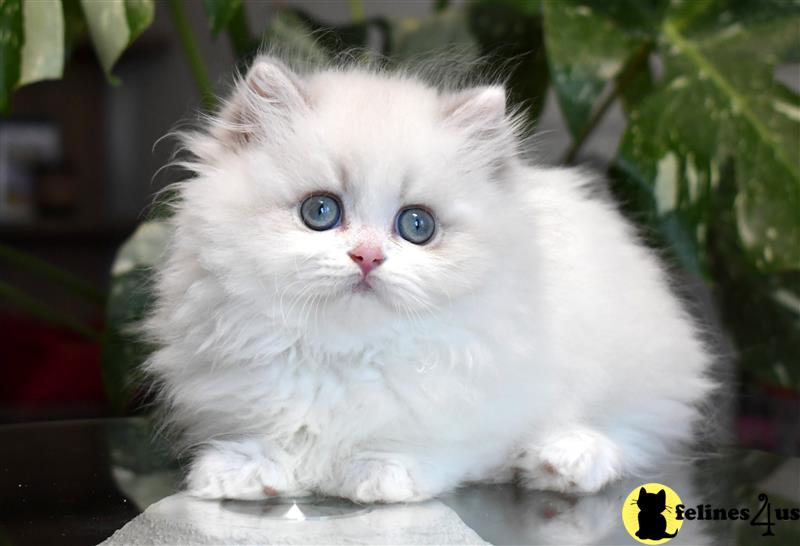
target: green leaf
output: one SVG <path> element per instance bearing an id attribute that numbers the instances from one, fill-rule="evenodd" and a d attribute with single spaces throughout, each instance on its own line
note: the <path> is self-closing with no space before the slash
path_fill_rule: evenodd
<path id="1" fill-rule="evenodd" d="M 125 49 L 152 23 L 154 12 L 154 4 L 152 0 L 81 0 L 83 11 L 97 55 L 109 81 L 116 83 L 116 79 L 111 72 L 115 64 Z"/>
<path id="2" fill-rule="evenodd" d="M 125 0 L 125 8 L 126 18 L 130 34 L 129 43 L 133 42 L 144 30 L 149 27 L 153 20 L 154 14 L 154 5 L 152 0 Z"/>
<path id="3" fill-rule="evenodd" d="M 83 298 L 87 301 L 96 304 L 103 305 L 105 301 L 105 294 L 91 283 L 71 273 L 13 247 L 0 243 L 0 263 L 4 263 L 4 267 L 13 267 L 27 276 L 38 276 L 47 282 L 60 287 L 79 297 Z"/>
<path id="4" fill-rule="evenodd" d="M 774 80 L 774 69 L 799 40 L 800 4 L 719 0 L 672 4 L 665 17 L 657 44 L 664 71 L 663 80 L 627 108 L 629 115 L 614 173 L 614 188 L 634 218 L 647 227 L 646 233 L 660 246 L 667 246 L 686 269 L 705 276 L 712 284 L 725 325 L 731 333 L 747 377 L 800 390 L 800 148 L 800 97 Z"/>
<path id="5" fill-rule="evenodd" d="M 112 407 L 120 413 L 124 411 L 130 402 L 137 387 L 140 383 L 140 367 L 151 351 L 150 347 L 142 341 L 133 329 L 145 316 L 152 303 L 148 285 L 151 276 L 149 270 L 142 268 L 114 278 L 112 282 L 112 293 L 108 300 L 106 330 L 102 339 L 102 367 L 105 392 Z"/>
<path id="6" fill-rule="evenodd" d="M 557 2 L 544 2 L 543 9 L 545 24 L 545 41 L 551 76 L 565 120 L 574 138 L 580 135 L 589 122 L 594 107 L 607 85 L 619 75 L 628 60 L 640 50 L 645 42 L 651 39 L 647 30 L 653 28 L 653 21 L 658 19 L 660 10 L 658 2 L 649 10 L 642 8 L 641 2 L 633 0 L 613 3 L 564 0 Z"/>
<path id="7" fill-rule="evenodd" d="M 480 45 L 481 54 L 491 67 L 502 67 L 508 69 L 507 82 L 511 103 L 524 106 L 532 128 L 543 107 L 549 83 L 548 65 L 545 50 L 540 3 L 520 0 L 510 1 L 481 0 L 472 4 L 468 12 L 470 29 Z"/>
<path id="8" fill-rule="evenodd" d="M 656 84 L 652 73 L 648 67 L 643 66 L 631 74 L 630 78 L 621 89 L 620 96 L 623 108 L 626 114 L 630 114 L 631 110 L 654 91 Z M 635 56 L 633 59 L 629 59 L 629 63 L 626 69 L 632 69 L 630 63 L 638 61 Z M 617 79 L 617 85 L 619 85 L 625 70 L 624 70 Z M 644 61 L 646 64 L 649 59 Z"/>
<path id="9" fill-rule="evenodd" d="M 440 12 L 446 10 L 448 6 L 449 2 L 449 0 L 436 0 L 435 4 L 434 5 L 434 11 L 436 12 Z"/>
<path id="10" fill-rule="evenodd" d="M 619 198 L 622 208 L 633 221 L 645 228 L 643 235 L 654 248 L 667 248 L 683 269 L 697 275 L 710 278 L 705 250 L 710 218 L 708 206 L 709 194 L 719 179 L 719 167 L 693 155 L 681 156 L 670 150 L 662 157 L 658 155 L 663 151 L 651 141 L 643 139 L 637 142 L 635 152 L 628 152 L 629 140 L 624 140 L 620 154 L 611 170 L 612 189 Z M 643 124 L 637 129 L 636 136 L 647 130 L 651 125 Z M 652 157 L 659 157 L 658 161 L 652 161 Z"/>
<path id="11" fill-rule="evenodd" d="M 32 316 L 65 328 L 83 336 L 93 341 L 98 341 L 100 336 L 92 327 L 85 324 L 68 314 L 53 309 L 49 303 L 40 300 L 11 285 L 0 280 L 0 300 L 4 300 Z"/>
<path id="12" fill-rule="evenodd" d="M 111 287 L 106 310 L 106 330 L 103 340 L 103 375 L 107 394 L 113 406 L 118 410 L 123 410 L 129 402 L 139 379 L 139 368 L 152 350 L 138 335 L 138 326 L 145 317 L 153 302 L 152 287 L 152 268 L 164 251 L 171 232 L 167 223 L 163 221 L 148 221 L 141 224 L 119 250 L 112 267 Z"/>
<path id="13" fill-rule="evenodd" d="M 677 209 L 686 221 L 686 231 L 705 229 L 688 221 L 691 215 L 703 216 L 704 198 L 710 191 L 711 174 L 726 160 L 732 159 L 738 188 L 736 203 L 736 223 L 742 244 L 758 268 L 766 272 L 800 269 L 800 162 L 800 98 L 773 80 L 773 71 L 778 58 L 775 52 L 791 41 L 800 19 L 795 16 L 750 24 L 745 20 L 730 23 L 728 27 L 696 28 L 691 32 L 680 30 L 672 20 L 666 21 L 659 46 L 665 66 L 665 79 L 660 88 L 637 109 L 632 110 L 620 154 L 621 163 L 638 165 L 646 181 L 652 185 L 662 212 Z M 658 181 L 668 180 L 675 186 L 675 195 L 658 191 Z"/>
<path id="14" fill-rule="evenodd" d="M 741 367 L 751 378 L 800 392 L 800 314 L 800 293 L 797 274 L 770 275 L 762 279 L 749 275 L 737 275 L 729 280 L 720 295 L 723 318 L 730 331 L 734 334 L 740 354 Z"/>
<path id="15" fill-rule="evenodd" d="M 666 11 L 670 6 L 670 0 L 616 0 L 612 1 L 604 0 L 580 0 L 579 3 L 591 9 L 600 16 L 612 21 L 614 25 L 630 36 L 638 36 L 644 38 L 650 38 L 660 32 L 660 26 Z"/>
<path id="16" fill-rule="evenodd" d="M 208 17 L 211 30 L 213 36 L 218 36 L 220 32 L 226 28 L 231 21 L 237 10 L 241 5 L 241 0 L 203 0 L 203 4 Z"/>
<path id="17" fill-rule="evenodd" d="M 84 18 L 80 0 L 62 0 L 63 13 L 64 19 L 64 37 L 66 56 L 68 57 L 83 37 L 87 29 L 86 22 Z"/>
<path id="18" fill-rule="evenodd" d="M 714 290 L 722 319 L 731 334 L 739 353 L 739 364 L 744 373 L 744 382 L 755 380 L 800 391 L 800 272 L 795 271 L 765 275 L 758 270 L 746 254 L 742 252 L 735 222 L 735 203 L 738 191 L 732 164 L 722 172 L 719 183 L 710 199 L 710 216 L 714 219 L 710 225 L 708 251 L 711 274 L 714 280 Z"/>
<path id="19" fill-rule="evenodd" d="M 21 0 L 0 0 L 0 112 L 7 112 L 10 102 L 10 96 L 19 79 L 20 73 L 21 55 L 24 37 L 22 4 Z"/>
<path id="20" fill-rule="evenodd" d="M 23 5 L 23 15 L 25 31 L 25 41 L 22 48 L 21 57 L 21 67 L 18 85 L 23 85 L 46 79 L 60 78 L 63 72 L 64 58 L 64 19 L 60 0 L 26 0 Z"/>

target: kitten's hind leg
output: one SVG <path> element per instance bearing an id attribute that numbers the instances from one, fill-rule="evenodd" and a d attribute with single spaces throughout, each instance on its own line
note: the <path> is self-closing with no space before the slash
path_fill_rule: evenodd
<path id="1" fill-rule="evenodd" d="M 527 446 L 516 466 L 520 469 L 524 485 L 532 488 L 574 493 L 593 493 L 598 491 L 610 482 L 620 477 L 622 472 L 620 448 L 608 437 L 590 428 L 575 427 L 545 436 L 540 440 Z"/>
<path id="2" fill-rule="evenodd" d="M 296 487 L 291 471 L 286 462 L 273 451 L 265 449 L 264 443 L 257 440 L 244 440 L 242 441 L 224 441 L 214 442 L 201 449 L 193 459 L 186 481 L 188 494 L 202 498 L 215 499 L 224 498 L 246 500 L 262 499 L 282 494 L 297 494 Z"/>

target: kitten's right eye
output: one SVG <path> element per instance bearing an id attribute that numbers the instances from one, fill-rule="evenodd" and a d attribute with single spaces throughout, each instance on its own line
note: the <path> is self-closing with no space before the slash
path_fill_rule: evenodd
<path id="1" fill-rule="evenodd" d="M 339 202 L 335 197 L 328 195 L 313 195 L 305 199 L 301 205 L 301 216 L 305 224 L 311 229 L 317 231 L 322 231 L 330 229 L 339 224 L 341 217 L 341 206 Z"/>

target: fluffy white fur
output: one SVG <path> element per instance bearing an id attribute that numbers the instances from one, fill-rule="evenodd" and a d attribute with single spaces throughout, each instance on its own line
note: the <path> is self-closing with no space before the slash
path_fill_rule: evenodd
<path id="1" fill-rule="evenodd" d="M 516 118 L 506 115 L 505 90 L 497 85 L 456 91 L 437 89 L 412 76 L 351 68 L 324 69 L 298 75 L 273 58 L 260 57 L 207 130 L 186 136 L 194 178 L 181 184 L 173 222 L 176 234 L 157 280 L 158 305 L 146 328 L 159 347 L 146 368 L 159 382 L 170 420 L 194 454 L 187 487 L 198 496 L 251 499 L 313 491 L 365 502 L 422 500 L 470 481 L 507 480 L 517 471 L 529 487 L 591 493 L 622 476 L 641 471 L 690 439 L 700 404 L 712 386 L 706 374 L 710 359 L 658 263 L 610 203 L 589 196 L 587 175 L 579 170 L 531 167 L 520 160 Z M 344 206 L 342 226 L 318 233 L 304 226 L 297 211 L 305 195 L 321 191 L 337 194 Z M 406 205 L 424 205 L 437 217 L 437 234 L 427 246 L 412 245 L 393 232 L 396 213 Z M 361 272 L 347 253 L 366 237 L 379 241 L 387 260 L 370 274 L 373 291 L 355 290 Z"/>

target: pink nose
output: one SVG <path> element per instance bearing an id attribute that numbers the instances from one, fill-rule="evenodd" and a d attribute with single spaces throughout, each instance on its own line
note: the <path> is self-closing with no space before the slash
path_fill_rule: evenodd
<path id="1" fill-rule="evenodd" d="M 379 246 L 372 244 L 361 244 L 347 254 L 360 268 L 365 278 L 372 270 L 380 265 L 385 259 Z"/>

